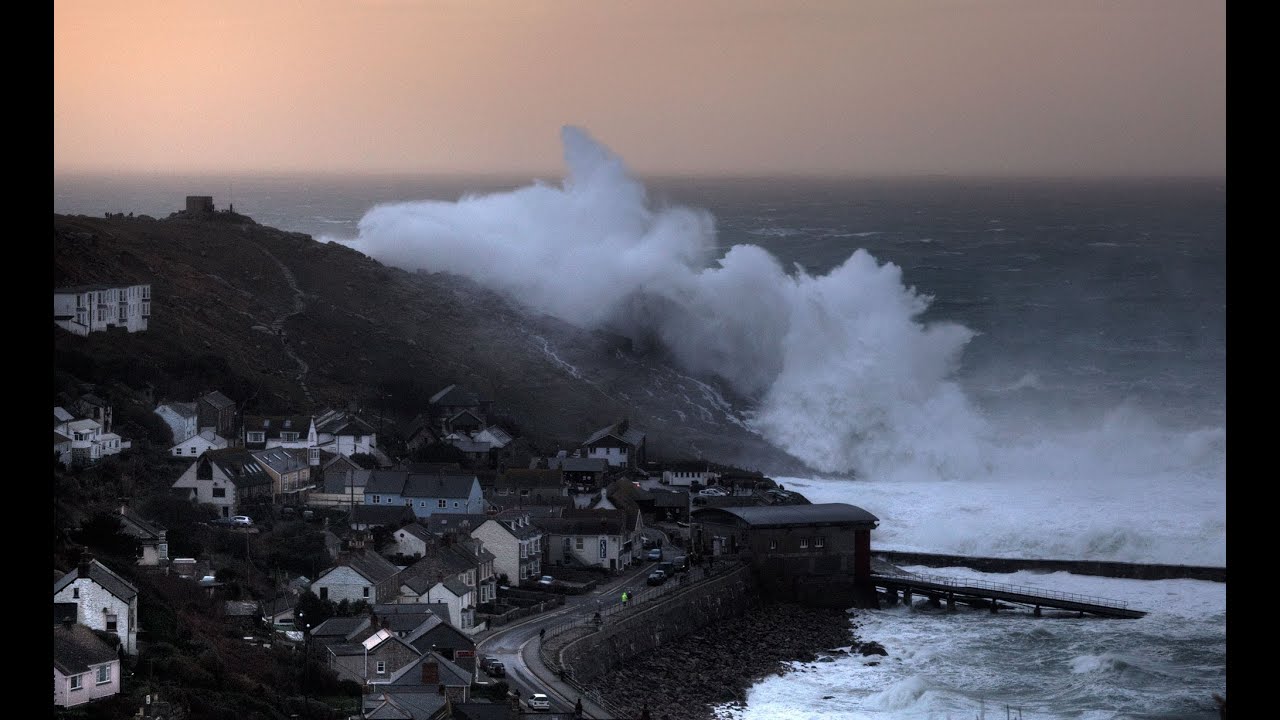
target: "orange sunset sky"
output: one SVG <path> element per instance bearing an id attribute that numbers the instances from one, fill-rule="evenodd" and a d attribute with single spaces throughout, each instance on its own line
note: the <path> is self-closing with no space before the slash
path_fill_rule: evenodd
<path id="1" fill-rule="evenodd" d="M 584 127 L 643 174 L 1000 175 L 1223 175 L 1225 171 L 1225 3 L 1219 0 L 641 0 L 218 0 L 56 0 L 54 4 L 54 172 L 284 172 L 543 173 L 561 168 L 558 130 L 567 123 Z"/>

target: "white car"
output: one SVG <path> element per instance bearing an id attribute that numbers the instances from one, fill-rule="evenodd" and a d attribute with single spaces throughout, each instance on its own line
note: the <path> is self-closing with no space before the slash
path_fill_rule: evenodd
<path id="1" fill-rule="evenodd" d="M 235 526 L 239 526 L 243 527 L 252 526 L 253 522 L 251 518 L 247 516 L 238 515 L 231 518 L 231 524 Z"/>
<path id="2" fill-rule="evenodd" d="M 547 695 L 540 693 L 534 693 L 529 699 L 527 703 L 529 708 L 536 711 L 551 711 L 551 706 L 550 700 Z"/>

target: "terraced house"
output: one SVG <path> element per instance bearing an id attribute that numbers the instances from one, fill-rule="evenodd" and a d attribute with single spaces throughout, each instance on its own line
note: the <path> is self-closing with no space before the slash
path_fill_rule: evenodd
<path id="1" fill-rule="evenodd" d="M 439 514 L 482 514 L 484 510 L 484 500 L 478 477 L 473 474 L 415 473 L 405 470 L 378 470 L 371 473 L 364 490 L 365 505 L 404 506 L 411 507 L 415 516 L 420 519 Z"/>
<path id="2" fill-rule="evenodd" d="M 541 560 L 543 531 L 531 523 L 529 515 L 517 509 L 503 511 L 485 521 L 471 532 L 471 537 L 482 541 L 484 549 L 489 551 L 494 555 L 493 569 L 500 577 L 505 576 L 508 583 L 517 584 L 521 581 L 539 577 L 542 572 Z"/>

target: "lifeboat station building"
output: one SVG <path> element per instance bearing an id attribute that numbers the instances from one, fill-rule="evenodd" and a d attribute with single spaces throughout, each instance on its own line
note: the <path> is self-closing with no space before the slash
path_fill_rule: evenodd
<path id="1" fill-rule="evenodd" d="M 871 581 L 870 535 L 880 519 L 864 509 L 845 503 L 812 504 L 697 508 L 691 512 L 691 539 L 694 552 L 706 558 L 735 557 L 752 565 L 763 594 L 771 599 L 820 606 L 876 606 L 874 586 Z"/>

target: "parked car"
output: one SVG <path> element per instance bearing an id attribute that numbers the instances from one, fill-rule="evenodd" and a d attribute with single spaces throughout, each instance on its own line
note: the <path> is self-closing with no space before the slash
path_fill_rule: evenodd
<path id="1" fill-rule="evenodd" d="M 229 517 L 223 518 L 220 517 L 208 522 L 212 526 L 231 527 L 235 525 L 233 519 Z"/>
<path id="2" fill-rule="evenodd" d="M 537 584 L 541 586 L 548 587 L 554 585 L 556 581 L 555 581 L 554 577 L 547 575 L 543 575 L 537 580 Z"/>
<path id="3" fill-rule="evenodd" d="M 549 697 L 542 693 L 533 693 L 527 702 L 529 709 L 537 711 L 551 711 L 551 705 Z"/>
<path id="4" fill-rule="evenodd" d="M 485 658 L 481 664 L 481 669 L 492 677 L 505 677 L 505 667 L 503 663 L 493 658 Z"/>
<path id="5" fill-rule="evenodd" d="M 662 570 L 656 570 L 650 573 L 646 581 L 648 585 L 661 585 L 666 581 L 667 577 L 666 573 Z"/>
<path id="6" fill-rule="evenodd" d="M 243 527 L 253 526 L 253 521 L 250 517 L 242 515 L 238 515 L 231 518 L 232 526 Z"/>
<path id="7" fill-rule="evenodd" d="M 726 490 L 716 487 L 701 490 L 698 494 L 701 496 L 724 496 L 728 494 Z"/>
<path id="8" fill-rule="evenodd" d="M 660 561 L 662 558 L 662 548 L 654 548 L 649 551 L 647 555 L 647 560 L 652 561 Z"/>

